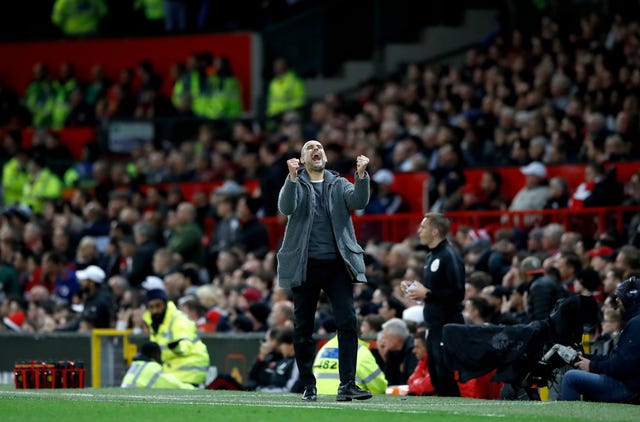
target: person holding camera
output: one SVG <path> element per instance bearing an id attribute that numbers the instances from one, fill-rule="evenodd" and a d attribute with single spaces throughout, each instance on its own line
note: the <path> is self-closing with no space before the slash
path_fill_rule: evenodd
<path id="1" fill-rule="evenodd" d="M 586 401 L 615 402 L 631 402 L 637 400 L 640 395 L 640 330 L 640 278 L 631 277 L 620 284 L 615 292 L 616 302 L 621 311 L 625 324 L 620 334 L 617 345 L 611 354 L 605 355 L 579 355 L 574 365 L 575 369 L 569 371 L 564 375 L 561 386 L 560 400 L 571 401 L 577 401 L 581 398 Z"/>

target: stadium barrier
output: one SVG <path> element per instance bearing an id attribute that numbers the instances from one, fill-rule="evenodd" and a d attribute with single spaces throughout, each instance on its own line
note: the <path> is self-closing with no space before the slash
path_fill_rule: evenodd
<path id="1" fill-rule="evenodd" d="M 475 229 L 485 229 L 491 235 L 501 228 L 519 228 L 526 232 L 535 227 L 539 227 L 551 223 L 558 223 L 563 225 L 566 231 L 574 231 L 584 235 L 596 236 L 610 228 L 614 228 L 622 233 L 627 229 L 633 215 L 640 213 L 640 206 L 620 206 L 616 207 L 599 207 L 579 209 L 560 209 L 517 211 L 455 211 L 446 213 L 452 223 L 451 229 L 453 233 L 460 225 L 465 225 Z M 375 215 L 353 216 L 353 222 L 358 240 L 362 245 L 371 240 L 391 242 L 397 243 L 417 234 L 418 226 L 424 215 L 423 213 L 406 213 L 391 215 Z M 271 249 L 276 250 L 280 244 L 283 236 L 286 223 L 286 219 L 279 217 L 262 218 L 262 223 L 266 226 L 269 236 Z"/>
<path id="2" fill-rule="evenodd" d="M 148 340 L 148 336 L 141 334 L 133 334 L 127 330 L 107 330 L 95 330 L 91 333 L 42 333 L 36 334 L 14 333 L 0 333 L 0 342 L 3 346 L 0 350 L 0 384 L 14 384 L 17 388 L 55 388 L 110 387 L 119 386 L 139 346 Z M 200 333 L 200 337 L 209 350 L 211 365 L 216 367 L 218 374 L 230 375 L 242 384 L 246 383 L 249 370 L 258 352 L 265 333 Z M 46 372 L 46 367 L 36 366 L 44 363 L 54 363 L 61 369 L 69 369 L 65 373 L 70 375 L 82 373 L 82 381 L 75 375 L 67 380 L 67 384 L 55 384 L 63 387 L 55 387 L 40 376 L 37 387 L 35 387 L 36 378 L 32 378 L 27 385 L 21 378 L 19 386 L 16 376 L 16 365 L 21 365 L 20 370 L 34 369 L 33 374 Z M 315 336 L 318 349 L 333 335 Z M 68 362 L 75 362 L 73 366 Z"/>
<path id="3" fill-rule="evenodd" d="M 55 362 L 84 362 L 84 384 L 88 387 L 108 387 L 119 386 L 133 357 L 137 351 L 138 346 L 148 340 L 148 336 L 141 334 L 132 334 L 128 331 L 108 330 L 93 330 L 93 333 L 41 333 L 35 334 L 13 333 L 0 333 L 0 342 L 3 346 L 0 350 L 0 384 L 15 384 L 16 380 L 15 374 L 16 364 L 23 364 Z M 212 365 L 217 367 L 218 373 L 231 375 L 242 383 L 246 382 L 248 372 L 259 350 L 260 343 L 265 333 L 230 334 L 222 333 L 203 334 L 199 335 L 208 348 Z M 21 381 L 21 387 L 25 388 Z"/>

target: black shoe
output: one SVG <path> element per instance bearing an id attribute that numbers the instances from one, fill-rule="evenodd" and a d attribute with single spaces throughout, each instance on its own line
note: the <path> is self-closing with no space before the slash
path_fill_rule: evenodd
<path id="1" fill-rule="evenodd" d="M 350 401 L 354 399 L 357 400 L 364 400 L 371 399 L 372 395 L 369 391 L 363 390 L 356 385 L 354 381 L 349 382 L 349 383 L 339 386 L 336 401 Z"/>
<path id="2" fill-rule="evenodd" d="M 302 399 L 304 401 L 316 401 L 317 399 L 317 390 L 315 385 L 307 385 L 304 390 L 303 392 Z"/>

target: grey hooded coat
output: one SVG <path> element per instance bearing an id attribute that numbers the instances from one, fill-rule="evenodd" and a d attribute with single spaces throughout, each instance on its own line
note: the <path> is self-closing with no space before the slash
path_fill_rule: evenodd
<path id="1" fill-rule="evenodd" d="M 306 278 L 307 252 L 312 222 L 312 211 L 315 206 L 315 198 L 312 185 L 306 170 L 302 169 L 298 173 L 296 181 L 292 182 L 288 176 L 279 194 L 278 205 L 279 211 L 288 216 L 288 220 L 282 245 L 277 255 L 279 285 L 283 288 L 293 288 L 301 285 Z M 353 184 L 332 170 L 325 170 L 324 174 L 325 182 L 323 199 L 327 201 L 326 207 L 329 211 L 332 228 L 338 251 L 345 263 L 354 282 L 366 282 L 364 258 L 364 252 L 361 246 L 357 243 L 350 210 L 364 209 L 369 200 L 369 175 L 365 171 L 365 177 L 360 180 L 356 174 Z"/>

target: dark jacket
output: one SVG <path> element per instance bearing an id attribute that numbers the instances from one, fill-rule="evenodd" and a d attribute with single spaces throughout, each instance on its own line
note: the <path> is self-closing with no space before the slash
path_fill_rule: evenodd
<path id="1" fill-rule="evenodd" d="M 626 311 L 629 319 L 620 334 L 617 346 L 610 355 L 589 355 L 590 360 L 589 371 L 594 373 L 607 375 L 624 383 L 626 387 L 640 393 L 640 303 Z"/>
<path id="2" fill-rule="evenodd" d="M 146 277 L 153 274 L 153 255 L 159 247 L 154 241 L 147 241 L 138 246 L 132 258 L 132 266 L 128 275 L 128 279 L 131 285 L 135 287 L 139 287 Z"/>
<path id="3" fill-rule="evenodd" d="M 400 385 L 407 384 L 408 379 L 415 370 L 418 362 L 413 352 L 414 338 L 413 336 L 408 336 L 404 341 L 402 349 L 397 351 L 388 351 L 383 369 L 389 385 Z"/>
<path id="4" fill-rule="evenodd" d="M 250 369 L 248 376 L 248 380 L 245 388 L 252 391 L 259 387 L 269 386 L 271 383 L 271 375 L 275 372 L 275 368 L 278 363 L 283 357 L 279 352 L 274 352 L 266 356 L 264 360 L 256 359 Z"/>
<path id="5" fill-rule="evenodd" d="M 278 206 L 280 211 L 289 217 L 281 249 L 278 253 L 278 276 L 280 288 L 291 288 L 300 286 L 306 278 L 307 254 L 313 211 L 315 207 L 315 198 L 312 183 L 305 169 L 300 171 L 294 183 L 287 177 L 279 195 Z M 354 282 L 366 282 L 363 248 L 357 243 L 350 211 L 365 208 L 369 199 L 369 176 L 367 172 L 362 180 L 356 175 L 354 184 L 332 171 L 326 169 L 324 173 L 325 205 L 331 218 L 331 224 L 337 249 L 345 263 Z"/>
<path id="6" fill-rule="evenodd" d="M 444 240 L 435 247 L 426 258 L 422 282 L 430 291 L 425 301 L 424 311 L 424 319 L 429 328 L 457 321 L 456 317 L 460 316 L 465 292 L 465 271 L 464 264 L 460 256 L 448 241 Z"/>
<path id="7" fill-rule="evenodd" d="M 545 274 L 532 280 L 529 287 L 527 312 L 530 321 L 541 320 L 548 318 L 558 299 L 564 296 L 562 292 L 562 287 L 553 279 Z"/>
<path id="8" fill-rule="evenodd" d="M 107 286 L 100 286 L 97 291 L 86 299 L 82 313 L 81 318 L 91 322 L 94 328 L 111 328 L 111 322 L 113 318 L 112 301 L 111 293 Z"/>
<path id="9" fill-rule="evenodd" d="M 252 218 L 249 220 L 244 222 L 240 222 L 240 225 L 238 233 L 237 246 L 247 253 L 252 253 L 261 256 L 268 252 L 269 246 L 269 239 L 266 227 L 256 218 Z"/>

